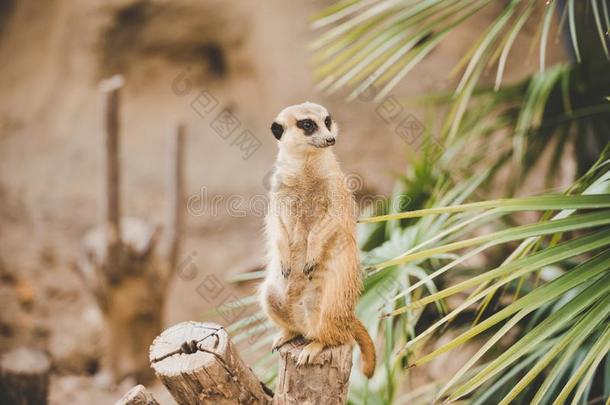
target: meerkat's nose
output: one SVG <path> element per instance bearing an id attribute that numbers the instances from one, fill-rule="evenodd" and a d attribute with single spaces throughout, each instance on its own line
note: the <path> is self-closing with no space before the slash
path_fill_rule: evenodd
<path id="1" fill-rule="evenodd" d="M 331 137 L 325 139 L 326 145 L 330 146 L 335 144 L 336 141 L 335 138 Z"/>

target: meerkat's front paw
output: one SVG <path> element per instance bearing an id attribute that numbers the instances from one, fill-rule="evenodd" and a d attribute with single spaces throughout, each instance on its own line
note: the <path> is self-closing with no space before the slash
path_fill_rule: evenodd
<path id="1" fill-rule="evenodd" d="M 284 263 L 282 263 L 281 266 L 281 273 L 284 278 L 288 278 L 291 272 L 291 269 L 289 265 Z"/>
<path id="2" fill-rule="evenodd" d="M 304 275 L 311 279 L 311 275 L 316 268 L 316 263 L 311 261 L 312 262 L 306 262 L 303 271 Z"/>
<path id="3" fill-rule="evenodd" d="M 314 341 L 306 345 L 302 350 L 297 360 L 297 367 L 300 367 L 309 364 L 313 363 L 314 359 L 321 353 L 325 346 L 322 343 Z"/>

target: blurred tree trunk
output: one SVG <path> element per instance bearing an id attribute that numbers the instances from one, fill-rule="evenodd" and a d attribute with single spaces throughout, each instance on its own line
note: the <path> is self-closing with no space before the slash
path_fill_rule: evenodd
<path id="1" fill-rule="evenodd" d="M 95 297 L 103 315 L 108 336 L 106 352 L 106 365 L 110 367 L 115 380 L 119 381 L 128 376 L 134 376 L 138 382 L 148 382 L 153 376 L 148 360 L 148 346 L 161 331 L 163 310 L 167 288 L 175 269 L 183 226 L 183 161 L 184 127 L 180 125 L 175 135 L 172 156 L 169 228 L 164 246 L 159 247 L 159 226 L 138 219 L 120 216 L 120 200 L 119 93 L 124 81 L 118 76 L 103 82 L 100 87 L 104 97 L 104 136 L 105 140 L 104 205 L 102 224 L 86 234 L 83 243 L 84 255 L 79 264 L 80 273 L 86 285 Z"/>

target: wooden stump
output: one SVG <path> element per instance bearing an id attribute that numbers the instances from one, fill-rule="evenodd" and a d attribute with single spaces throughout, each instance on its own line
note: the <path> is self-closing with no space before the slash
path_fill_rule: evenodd
<path id="1" fill-rule="evenodd" d="M 159 405 L 159 404 L 152 395 L 146 389 L 143 385 L 137 385 L 131 389 L 120 399 L 114 405 Z"/>
<path id="2" fill-rule="evenodd" d="M 23 405 L 43 405 L 47 403 L 50 363 L 48 357 L 42 352 L 38 350 L 25 348 L 20 348 L 4 354 L 0 362 L 0 404 Z"/>
<path id="3" fill-rule="evenodd" d="M 308 405 L 345 404 L 347 399 L 349 380 L 352 364 L 352 345 L 343 345 L 326 349 L 316 357 L 313 363 L 304 367 L 296 367 L 298 357 L 306 343 L 302 340 L 297 340 L 280 347 L 280 361 L 275 394 L 273 401 L 273 405 L 301 404 Z"/>
<path id="4" fill-rule="evenodd" d="M 259 381 L 250 368 L 243 362 L 230 340 L 227 331 L 217 324 L 208 323 L 184 322 L 165 330 L 153 343 L 150 349 L 150 361 L 156 374 L 167 388 L 179 405 L 208 404 L 212 405 L 237 404 L 269 404 L 271 400 L 271 391 Z"/>

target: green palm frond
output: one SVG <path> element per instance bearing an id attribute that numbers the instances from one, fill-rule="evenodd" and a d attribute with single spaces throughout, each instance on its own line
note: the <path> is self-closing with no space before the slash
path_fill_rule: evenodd
<path id="1" fill-rule="evenodd" d="M 376 1 L 341 1 L 323 11 L 313 18 L 312 28 L 323 31 L 310 47 L 317 67 L 314 73 L 319 80 L 319 89 L 334 93 L 345 87 L 353 88 L 349 98 L 353 99 L 371 88 L 380 89 L 376 96 L 377 101 L 382 100 L 405 75 L 455 29 L 476 14 L 490 6 L 491 0 L 462 1 L 458 0 L 433 0 L 411 1 L 380 0 Z M 592 14 L 604 54 L 608 55 L 607 20 L 607 4 L 600 0 L 590 0 L 579 2 L 573 0 L 561 1 L 512 0 L 508 2 L 495 20 L 466 54 L 458 67 L 464 70 L 457 88 L 456 95 L 478 82 L 483 69 L 493 64 L 497 64 L 496 88 L 499 88 L 508 56 L 516 39 L 529 19 L 539 18 L 538 25 L 542 27 L 540 34 L 540 68 L 542 73 L 545 69 L 545 56 L 552 19 L 557 14 L 566 14 L 572 47 L 577 60 L 582 61 L 577 18 L 586 19 Z"/>
<path id="2" fill-rule="evenodd" d="M 435 243 L 434 247 L 414 249 L 376 266 L 378 274 L 399 265 L 405 266 L 434 258 L 438 254 L 458 249 L 473 248 L 476 255 L 480 255 L 488 244 L 505 244 L 517 237 L 524 242 L 499 266 L 437 292 L 421 291 L 421 298 L 404 302 L 403 297 L 417 292 L 424 283 L 429 283 L 449 269 L 457 270 L 467 254 L 463 254 L 389 299 L 396 305 L 385 316 L 395 319 L 416 311 L 423 311 L 426 305 L 438 302 L 459 293 L 472 291 L 467 299 L 425 330 L 399 347 L 394 356 L 419 353 L 425 341 L 469 308 L 517 280 L 543 271 L 551 265 L 562 269 L 558 276 L 536 287 L 504 308 L 470 327 L 460 335 L 437 349 L 410 362 L 411 366 L 419 366 L 485 333 L 494 332 L 474 356 L 441 388 L 436 389 L 436 397 L 451 402 L 475 393 L 475 403 L 492 403 L 507 404 L 526 396 L 531 403 L 549 403 L 572 396 L 579 399 L 587 393 L 594 374 L 600 372 L 599 365 L 608 351 L 606 327 L 610 318 L 610 241 L 609 212 L 605 209 L 610 201 L 610 174 L 608 156 L 609 146 L 600 160 L 588 174 L 571 187 L 570 194 L 490 201 L 426 209 L 364 219 L 370 222 L 443 215 L 457 216 L 466 212 L 503 210 L 507 213 L 525 210 L 538 210 L 556 213 L 551 219 L 472 238 L 456 242 Z M 509 331 L 520 328 L 534 319 L 539 319 L 533 328 L 524 331 L 519 339 L 500 355 L 490 355 Z M 519 372 L 517 381 L 498 385 L 504 373 L 529 357 L 532 366 Z M 496 386 L 493 402 L 479 402 L 488 397 L 480 387 Z M 557 307 L 543 320 L 536 313 L 547 310 L 550 304 Z M 548 344 L 548 350 L 530 358 L 535 349 Z M 569 377 L 571 383 L 564 388 L 558 382 Z M 473 375 L 473 367 L 483 361 L 487 362 Z M 583 353 L 582 361 L 575 362 L 576 352 Z M 601 219 L 599 223 L 591 223 L 589 219 Z M 569 365 L 575 372 L 567 370 Z"/>

